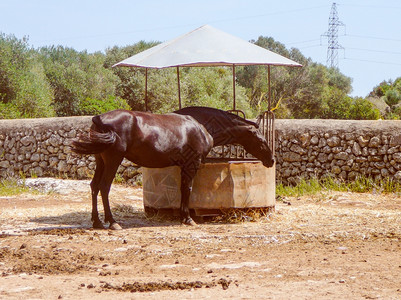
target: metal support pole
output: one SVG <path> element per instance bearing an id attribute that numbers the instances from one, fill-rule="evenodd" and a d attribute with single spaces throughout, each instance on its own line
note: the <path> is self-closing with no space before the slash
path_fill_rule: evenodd
<path id="1" fill-rule="evenodd" d="M 148 111 L 148 95 L 147 91 L 148 89 L 147 85 L 148 81 L 148 68 L 145 68 L 145 111 Z"/>
<path id="2" fill-rule="evenodd" d="M 268 65 L 268 111 L 272 110 L 271 109 L 271 67 L 272 66 Z"/>
<path id="3" fill-rule="evenodd" d="M 178 91 L 178 95 L 179 105 L 179 109 L 181 109 L 182 108 L 181 101 L 180 84 L 180 77 L 179 68 L 177 65 L 177 75 Z"/>
<path id="4" fill-rule="evenodd" d="M 236 108 L 236 98 L 235 83 L 236 76 L 235 73 L 235 66 L 234 63 L 232 67 L 233 81 L 233 109 L 235 112 Z"/>

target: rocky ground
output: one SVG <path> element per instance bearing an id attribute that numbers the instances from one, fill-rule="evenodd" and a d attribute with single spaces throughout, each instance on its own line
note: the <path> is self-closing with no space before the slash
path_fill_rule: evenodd
<path id="1" fill-rule="evenodd" d="M 194 227 L 183 226 L 176 220 L 147 219 L 142 211 L 142 189 L 116 185 L 112 186 L 111 199 L 114 215 L 124 229 L 120 231 L 90 229 L 90 193 L 87 181 L 62 181 L 46 179 L 38 179 L 26 183 L 46 192 L 0 198 L 0 299 L 206 299 L 401 299 L 401 198 L 397 195 L 338 193 L 324 192 L 312 197 L 287 198 L 278 202 L 274 213 L 260 217 L 257 222 L 230 223 L 226 221 L 209 220 Z"/>

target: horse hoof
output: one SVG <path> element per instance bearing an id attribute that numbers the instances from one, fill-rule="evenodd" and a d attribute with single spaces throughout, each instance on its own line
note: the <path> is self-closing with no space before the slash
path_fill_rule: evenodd
<path id="1" fill-rule="evenodd" d="M 122 230 L 122 227 L 117 223 L 115 222 L 111 224 L 110 225 L 109 229 L 114 230 Z"/>
<path id="2" fill-rule="evenodd" d="M 100 222 L 95 222 L 97 223 L 93 223 L 93 229 L 104 229 L 104 227 L 102 223 Z"/>
<path id="3" fill-rule="evenodd" d="M 182 222 L 182 224 L 190 226 L 197 226 L 197 224 L 193 219 L 189 217 L 190 218 L 185 218 Z"/>

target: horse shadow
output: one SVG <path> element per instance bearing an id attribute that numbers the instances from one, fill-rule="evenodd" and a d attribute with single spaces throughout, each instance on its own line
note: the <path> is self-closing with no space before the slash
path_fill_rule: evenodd
<path id="1" fill-rule="evenodd" d="M 140 209 L 135 209 L 131 207 L 128 212 L 118 210 L 114 212 L 116 218 L 123 229 L 148 228 L 177 226 L 181 224 L 180 217 L 173 214 L 166 214 L 146 215 L 144 211 Z M 79 229 L 90 230 L 92 229 L 91 212 L 87 211 L 82 211 L 80 212 L 71 212 L 55 216 L 49 216 L 33 217 L 29 219 L 29 222 L 38 224 L 38 228 L 29 231 L 42 231 L 58 229 Z M 198 222 L 203 223 L 207 222 L 202 218 L 197 218 Z M 100 213 L 100 218 L 104 220 L 104 215 Z M 105 223 L 105 229 L 108 229 Z"/>

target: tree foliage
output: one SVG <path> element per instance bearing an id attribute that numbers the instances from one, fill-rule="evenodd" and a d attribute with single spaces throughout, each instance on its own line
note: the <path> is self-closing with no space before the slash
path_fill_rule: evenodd
<path id="1" fill-rule="evenodd" d="M 401 119 L 401 76 L 394 81 L 385 81 L 381 82 L 378 86 L 374 87 L 372 91 L 369 95 L 369 100 L 373 103 L 377 105 L 377 103 L 387 105 L 386 109 L 383 113 L 383 117 L 387 119 Z"/>
<path id="2" fill-rule="evenodd" d="M 109 70 L 103 67 L 104 59 L 104 55 L 100 53 L 89 54 L 85 51 L 79 52 L 73 49 L 60 46 L 56 47 L 47 47 L 39 49 L 39 53 L 45 70 L 46 75 L 54 91 L 54 105 L 58 116 L 82 115 L 86 112 L 80 110 L 81 102 L 89 98 L 91 99 L 104 100 L 115 94 L 115 87 L 118 82 L 118 78 Z"/>
<path id="3" fill-rule="evenodd" d="M 157 113 L 165 113 L 178 109 L 178 91 L 177 72 L 175 68 L 145 70 L 141 68 L 112 67 L 116 63 L 160 43 L 141 41 L 130 46 L 108 48 L 103 52 L 89 53 L 62 46 L 52 46 L 35 49 L 30 48 L 27 39 L 20 40 L 14 37 L 0 34 L 0 118 L 43 117 L 55 116 L 92 115 L 119 108 L 145 111 L 145 73 L 147 73 L 147 89 L 148 109 Z M 294 48 L 288 49 L 281 43 L 270 37 L 261 36 L 253 43 L 303 64 L 302 68 L 279 67 L 271 66 L 271 105 L 278 118 L 307 118 L 376 119 L 382 116 L 371 99 L 379 99 L 390 110 L 383 116 L 389 118 L 399 118 L 401 114 L 401 79 L 391 82 L 384 81 L 372 91 L 369 99 L 352 98 L 347 95 L 351 92 L 351 79 L 333 68 L 328 68 L 305 57 L 299 50 Z M 233 83 L 232 68 L 224 67 L 212 67 L 208 68 L 180 68 L 180 91 L 182 106 L 208 106 L 227 110 L 233 107 Z M 267 78 L 269 68 L 265 66 L 236 67 L 235 89 L 236 93 L 236 108 L 244 111 L 248 117 L 254 117 L 260 112 L 268 109 L 269 87 Z"/>
<path id="4" fill-rule="evenodd" d="M 303 56 L 301 52 L 297 49 L 286 49 L 284 45 L 276 41 L 272 38 L 263 37 L 259 37 L 255 44 L 301 63 L 304 67 L 300 68 L 276 67 L 271 67 L 271 95 L 272 107 L 278 106 L 276 113 L 278 117 L 309 118 L 316 118 L 337 117 L 346 118 L 350 113 L 350 106 L 346 107 L 349 100 L 347 95 L 351 90 L 351 79 L 340 73 L 338 69 L 328 68 L 320 64 L 315 63 Z M 251 106 L 258 109 L 266 109 L 266 104 L 268 96 L 268 67 L 247 66 L 238 74 L 239 82 L 242 86 L 246 87 Z M 341 103 L 343 112 L 333 113 L 330 108 L 333 102 Z"/>
<path id="5" fill-rule="evenodd" d="M 199 106 L 210 106 L 223 109 L 232 109 L 232 75 L 231 68 L 217 67 L 215 68 L 180 68 L 179 72 L 180 76 L 180 94 L 183 107 L 184 106 L 194 105 Z M 120 80 L 115 93 L 120 97 L 126 99 L 132 109 L 137 110 L 145 110 L 145 70 L 140 68 L 111 67 L 116 63 L 126 58 L 156 45 L 156 42 L 147 43 L 142 41 L 134 45 L 120 48 L 116 47 L 111 48 L 106 51 L 105 67 L 113 70 L 114 74 L 118 76 Z M 165 69 L 147 69 L 147 87 L 148 109 L 154 112 L 160 113 L 164 113 L 175 110 L 179 108 L 178 92 L 178 81 L 176 68 L 169 68 Z M 250 108 L 245 94 L 245 90 L 241 87 L 236 87 L 236 96 L 238 103 L 238 108 L 248 112 L 248 115 L 252 116 L 253 112 Z"/>
<path id="6" fill-rule="evenodd" d="M 145 70 L 140 68 L 134 68 L 120 67 L 112 68 L 113 65 L 127 58 L 154 46 L 158 44 L 158 42 L 149 42 L 141 41 L 136 44 L 124 47 L 114 47 L 106 49 L 106 55 L 104 63 L 104 67 L 112 71 L 119 79 L 116 86 L 116 96 L 126 100 L 130 107 L 134 110 L 138 110 L 142 111 L 145 110 Z M 149 77 L 151 72 L 149 69 Z M 151 85 L 151 80 L 148 81 Z"/>
<path id="7" fill-rule="evenodd" d="M 7 118 L 53 116 L 54 110 L 51 105 L 52 97 L 53 99 L 52 91 L 49 84 L 46 80 L 43 68 L 37 58 L 36 53 L 29 49 L 26 39 L 19 40 L 13 36 L 6 36 L 0 33 L 0 97 L 1 111 L 0 118 Z"/>

